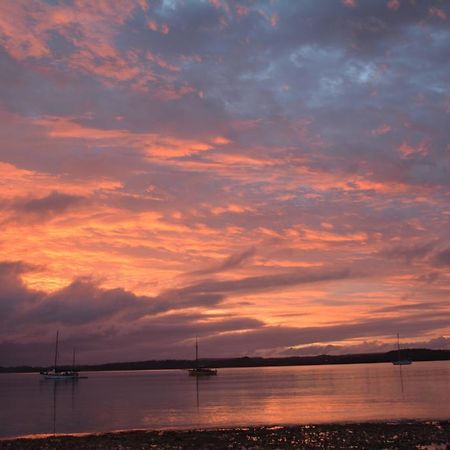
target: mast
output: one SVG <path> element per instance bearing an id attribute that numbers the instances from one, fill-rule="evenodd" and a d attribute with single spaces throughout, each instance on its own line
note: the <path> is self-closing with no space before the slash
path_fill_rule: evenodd
<path id="1" fill-rule="evenodd" d="M 57 366 L 58 354 L 58 346 L 59 330 L 57 330 L 56 335 L 55 353 L 54 365 L 54 369 L 56 373 Z"/>
<path id="2" fill-rule="evenodd" d="M 75 348 L 73 348 L 73 352 L 72 365 L 72 370 L 75 371 Z"/>
<path id="3" fill-rule="evenodd" d="M 198 367 L 198 336 L 196 336 L 196 343 L 195 347 L 196 355 L 196 364 Z"/>
<path id="4" fill-rule="evenodd" d="M 397 340 L 398 356 L 398 360 L 402 359 L 400 357 L 400 348 L 399 337 L 399 333 L 397 333 Z"/>

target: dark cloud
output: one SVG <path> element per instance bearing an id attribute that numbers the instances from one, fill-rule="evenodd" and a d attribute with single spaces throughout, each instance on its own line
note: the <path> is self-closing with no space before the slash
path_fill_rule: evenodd
<path id="1" fill-rule="evenodd" d="M 343 279 L 349 276 L 349 271 L 306 270 L 285 274 L 244 278 L 240 280 L 226 281 L 209 280 L 181 288 L 166 291 L 155 297 L 138 296 L 123 289 L 102 289 L 91 278 L 79 278 L 66 287 L 49 294 L 29 290 L 22 282 L 21 275 L 29 268 L 19 263 L 3 263 L 0 268 L 4 282 L 0 288 L 0 296 L 5 314 L 1 316 L 4 326 L 1 338 L 7 341 L 24 326 L 46 330 L 44 335 L 52 328 L 64 327 L 72 335 L 83 332 L 90 335 L 100 329 L 104 329 L 103 341 L 110 343 L 111 332 L 130 340 L 133 333 L 143 334 L 148 339 L 150 327 L 156 338 L 160 330 L 159 344 L 167 338 L 172 341 L 179 339 L 189 339 L 192 333 L 199 335 L 258 328 L 264 325 L 259 320 L 242 317 L 205 320 L 199 315 L 190 317 L 182 314 L 161 317 L 161 313 L 184 311 L 194 308 L 212 308 L 221 304 L 228 296 L 241 292 L 253 292 L 310 283 Z"/>
<path id="2" fill-rule="evenodd" d="M 36 0 L 29 8 L 18 2 L 0 2 L 0 131 L 1 207 L 5 257 L 45 262 L 66 272 L 63 276 L 50 268 L 37 283 L 44 286 L 46 277 L 75 281 L 53 292 L 34 291 L 21 279 L 31 267 L 11 262 L 0 266 L 0 316 L 4 355 L 15 352 L 33 358 L 44 349 L 35 339 L 51 339 L 48 330 L 64 326 L 67 339 L 81 342 L 86 359 L 181 355 L 192 348 L 191 335 L 201 334 L 208 354 L 282 351 L 279 347 L 382 335 L 391 336 L 400 327 L 405 333 L 440 332 L 444 318 L 450 256 L 447 248 L 448 196 L 450 177 L 448 118 L 449 33 L 450 3 L 437 0 L 401 1 L 398 10 L 389 9 L 387 1 L 357 0 L 355 8 L 345 7 L 341 1 L 323 2 L 312 0 L 265 2 L 223 2 L 220 8 L 207 1 L 150 1 L 148 11 L 131 2 L 101 2 L 98 7 L 57 3 Z M 314 303 L 302 290 L 311 283 L 333 288 L 313 304 L 339 308 L 340 316 L 356 323 L 320 328 L 270 327 L 251 317 L 217 318 L 215 313 L 242 296 L 270 292 L 273 299 L 271 317 L 288 321 L 290 310 L 301 320 L 298 310 L 280 301 L 281 293 L 296 287 L 302 308 Z M 92 278 L 79 277 L 79 273 L 94 273 L 114 280 L 113 269 L 134 279 L 116 289 L 104 288 Z M 376 305 L 374 321 L 357 321 L 352 313 L 365 303 L 366 296 L 389 299 Z M 143 293 L 146 286 L 165 286 L 159 293 L 141 296 L 132 291 L 137 284 Z M 64 215 L 83 209 L 76 226 Z M 314 309 L 307 318 L 323 323 L 324 317 Z M 234 204 L 244 206 L 231 213 L 214 214 Z M 61 218 L 61 231 L 48 228 L 54 218 Z M 259 299 L 239 303 L 256 311 Z M 204 150 L 184 153 L 191 141 Z M 54 9 L 70 11 L 64 23 Z M 198 315 L 208 309 L 217 320 Z M 270 308 L 261 302 L 258 318 Z M 393 315 L 387 322 L 378 319 L 380 314 Z M 170 145 L 176 145 L 181 154 L 172 155 Z M 222 254 L 223 261 L 210 262 Z"/>
<path id="3" fill-rule="evenodd" d="M 89 279 L 76 280 L 65 288 L 50 294 L 30 291 L 22 283 L 20 277 L 27 268 L 18 263 L 6 263 L 1 265 L 1 274 L 8 283 L 3 283 L 0 298 L 7 296 L 6 305 L 15 305 L 5 320 L 0 345 L 3 360 L 10 364 L 22 357 L 24 363 L 45 361 L 45 353 L 31 355 L 23 340 L 11 338 L 26 325 L 31 333 L 41 333 L 41 338 L 37 341 L 51 340 L 54 329 L 59 328 L 64 330 L 63 344 L 67 347 L 75 345 L 80 349 L 80 357 L 90 362 L 123 359 L 148 359 L 160 357 L 179 357 L 190 352 L 193 336 L 201 336 L 203 354 L 213 356 L 239 356 L 243 354 L 270 354 L 283 353 L 283 348 L 374 336 L 389 336 L 399 332 L 406 337 L 445 327 L 449 319 L 447 311 L 433 308 L 429 303 L 429 312 L 420 304 L 406 304 L 402 316 L 374 318 L 348 323 L 312 327 L 270 326 L 250 317 L 208 316 L 196 309 L 189 312 L 191 308 L 219 306 L 226 297 L 242 291 L 251 292 L 327 280 L 336 280 L 348 277 L 349 273 L 320 270 L 284 275 L 246 278 L 227 282 L 207 281 L 176 290 L 167 291 L 155 297 L 138 296 L 122 289 L 103 289 Z M 44 352 L 45 344 L 34 344 L 36 338 L 26 339 L 35 351 L 39 348 Z M 377 312 L 391 312 L 387 307 Z M 15 348 L 15 356 L 8 353 Z"/>
<path id="4" fill-rule="evenodd" d="M 175 290 L 156 297 L 138 296 L 121 288 L 111 289 L 103 289 L 93 280 L 89 278 L 83 278 L 73 281 L 70 285 L 50 294 L 28 291 L 17 277 L 12 280 L 23 288 L 12 290 L 11 295 L 4 300 L 13 306 L 18 301 L 14 296 L 14 292 L 20 293 L 24 299 L 31 300 L 33 297 L 33 305 L 17 311 L 14 319 L 17 323 L 32 324 L 36 323 L 72 326 L 77 325 L 86 325 L 106 322 L 113 318 L 118 321 L 134 321 L 147 315 L 154 315 L 181 309 L 213 307 L 223 301 L 224 296 L 213 293 L 194 292 L 184 295 Z"/>
<path id="5" fill-rule="evenodd" d="M 19 207 L 21 213 L 34 215 L 43 217 L 47 217 L 62 213 L 68 209 L 80 203 L 83 199 L 83 197 L 79 196 L 62 193 L 55 191 L 44 197 L 38 198 L 34 198 L 18 203 Z"/>
<path id="6" fill-rule="evenodd" d="M 204 275 L 223 272 L 239 267 L 240 267 L 247 261 L 254 256 L 256 251 L 253 247 L 244 251 L 232 255 L 223 260 L 223 262 L 218 265 L 212 265 L 208 268 L 202 269 L 188 273 L 187 276 Z"/>
<path id="7" fill-rule="evenodd" d="M 436 253 L 433 258 L 433 262 L 435 266 L 439 267 L 443 267 L 450 266 L 450 248 L 447 248 Z"/>
<path id="8" fill-rule="evenodd" d="M 380 252 L 381 255 L 389 259 L 393 258 L 396 259 L 403 259 L 409 263 L 417 259 L 422 259 L 430 254 L 435 248 L 437 243 L 435 241 L 429 242 L 407 245 L 397 245 L 390 248 L 386 248 Z"/>
<path id="9" fill-rule="evenodd" d="M 201 281 L 175 291 L 168 291 L 165 295 L 170 295 L 175 294 L 181 296 L 196 294 L 209 294 L 213 293 L 220 294 L 234 294 L 239 293 L 267 291 L 280 288 L 312 283 L 341 280 L 350 278 L 354 274 L 348 269 L 307 269 L 297 270 L 286 273 L 242 278 L 242 279 L 224 281 L 216 280 L 209 280 Z"/>
<path id="10" fill-rule="evenodd" d="M 446 302 L 440 302 L 430 301 L 428 302 L 402 303 L 400 304 L 378 308 L 373 310 L 373 313 L 402 313 L 412 311 L 430 311 L 443 310 L 445 313 L 447 306 L 448 306 Z"/>
<path id="11" fill-rule="evenodd" d="M 438 312 L 431 315 L 413 314 L 399 318 L 395 317 L 389 318 L 369 319 L 354 323 L 317 327 L 308 327 L 268 326 L 255 330 L 238 334 L 210 337 L 203 344 L 208 352 L 218 349 L 228 356 L 246 351 L 250 354 L 257 354 L 261 352 L 267 352 L 271 351 L 275 353 L 287 347 L 310 345 L 316 343 L 325 343 L 358 338 L 368 338 L 372 336 L 378 336 L 384 338 L 394 337 L 397 332 L 406 338 L 427 333 L 432 330 L 446 327 L 449 319 L 449 313 Z"/>
<path id="12" fill-rule="evenodd" d="M 30 222 L 40 222 L 48 220 L 59 215 L 62 215 L 68 211 L 79 207 L 85 200 L 83 196 L 73 195 L 54 191 L 49 194 L 42 197 L 33 198 L 17 198 L 13 200 L 0 199 L 0 210 L 6 211 L 8 214 L 4 221 L 5 223 Z"/>
<path id="13" fill-rule="evenodd" d="M 31 290 L 23 283 L 21 276 L 25 273 L 35 269 L 35 267 L 22 262 L 0 262 L 0 322 L 9 322 L 13 320 L 13 315 L 22 307 L 28 303 L 32 303 L 39 297 L 39 293 Z"/>

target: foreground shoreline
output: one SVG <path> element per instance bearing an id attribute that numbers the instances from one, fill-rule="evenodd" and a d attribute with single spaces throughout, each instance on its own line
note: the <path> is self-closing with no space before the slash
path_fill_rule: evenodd
<path id="1" fill-rule="evenodd" d="M 444 421 L 415 421 L 379 422 L 285 426 L 258 426 L 227 428 L 180 430 L 127 431 L 97 434 L 59 435 L 46 437 L 9 439 L 0 441 L 0 450 L 37 450 L 106 449 L 110 450 L 145 449 L 244 449 L 394 449 L 450 450 L 450 420 Z"/>

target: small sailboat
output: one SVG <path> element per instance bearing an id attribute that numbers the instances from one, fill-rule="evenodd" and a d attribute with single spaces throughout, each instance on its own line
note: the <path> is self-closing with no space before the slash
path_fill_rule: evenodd
<path id="1" fill-rule="evenodd" d="M 212 376 L 217 375 L 217 369 L 205 367 L 200 367 L 199 365 L 198 352 L 198 339 L 196 336 L 196 342 L 195 346 L 196 354 L 196 367 L 189 369 L 189 375 L 192 376 Z"/>
<path id="2" fill-rule="evenodd" d="M 395 365 L 408 365 L 412 364 L 412 361 L 408 359 L 402 359 L 401 356 L 401 352 L 399 338 L 399 333 L 397 333 L 397 341 L 398 355 L 397 360 L 392 362 Z"/>
<path id="3" fill-rule="evenodd" d="M 59 335 L 59 331 L 57 331 L 56 336 L 55 351 L 54 366 L 52 369 L 48 369 L 40 372 L 40 373 L 44 378 L 49 379 L 59 380 L 78 379 L 79 373 L 75 369 L 75 349 L 73 352 L 73 365 L 72 370 L 58 370 L 58 353 Z"/>

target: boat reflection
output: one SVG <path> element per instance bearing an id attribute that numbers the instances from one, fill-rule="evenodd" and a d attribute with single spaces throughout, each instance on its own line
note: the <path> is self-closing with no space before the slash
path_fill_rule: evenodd
<path id="1" fill-rule="evenodd" d="M 198 413 L 200 410 L 200 396 L 201 386 L 202 384 L 211 382 L 211 381 L 209 377 L 195 377 L 196 398 L 196 406 Z"/>
<path id="2" fill-rule="evenodd" d="M 49 394 L 47 398 L 51 398 L 51 408 L 49 420 L 50 425 L 49 430 L 53 436 L 57 434 L 58 415 L 59 405 L 62 411 L 67 411 L 68 402 L 67 401 L 69 394 L 70 396 L 70 410 L 74 410 L 76 406 L 76 399 L 78 387 L 78 379 L 65 379 L 54 380 L 50 384 L 46 379 L 41 379 L 40 384 L 40 392 Z M 61 406 L 61 401 L 65 404 Z"/>
<path id="3" fill-rule="evenodd" d="M 405 389 L 404 385 L 403 372 L 402 365 L 400 365 L 398 366 L 399 370 L 399 376 L 401 388 L 401 394 L 403 400 L 405 397 Z"/>

